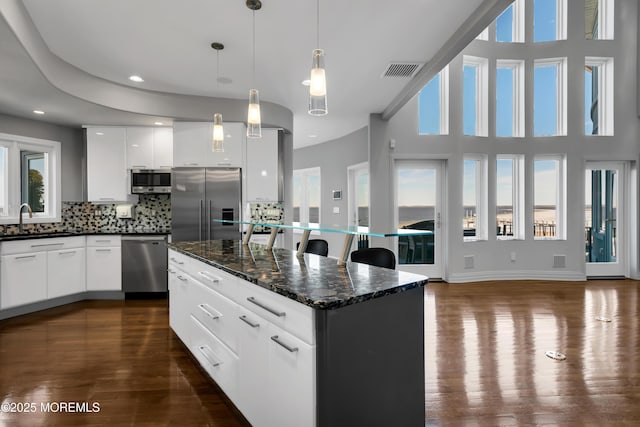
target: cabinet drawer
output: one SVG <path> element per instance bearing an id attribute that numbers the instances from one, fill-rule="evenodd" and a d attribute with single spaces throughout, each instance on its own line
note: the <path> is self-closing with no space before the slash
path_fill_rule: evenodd
<path id="1" fill-rule="evenodd" d="M 314 312 L 312 308 L 260 287 L 254 284 L 245 281 L 241 281 L 241 286 L 238 287 L 242 294 L 238 302 L 248 309 L 311 345 L 315 345 Z"/>
<path id="2" fill-rule="evenodd" d="M 95 236 L 87 236 L 87 246 L 91 247 L 104 246 L 121 246 L 121 235 L 97 235 Z"/>
<path id="3" fill-rule="evenodd" d="M 224 345 L 221 341 L 208 331 L 206 327 L 199 322 L 195 317 L 191 316 L 191 351 L 201 365 L 233 401 L 237 398 L 237 371 L 238 357 Z"/>
<path id="4" fill-rule="evenodd" d="M 168 260 L 169 264 L 178 269 L 188 272 L 191 268 L 192 262 L 191 263 L 192 258 L 189 257 L 174 250 L 168 249 Z"/>
<path id="5" fill-rule="evenodd" d="M 85 246 L 85 236 L 74 236 L 72 237 L 41 238 L 4 242 L 0 246 L 0 254 L 4 255 L 9 254 L 13 254 L 58 250 L 66 248 L 77 248 Z"/>
<path id="6" fill-rule="evenodd" d="M 243 281 L 235 276 L 201 262 L 195 261 L 189 268 L 187 271 L 196 279 L 208 287 L 225 296 L 233 301 L 238 302 L 241 297 L 241 293 L 239 290 L 239 282 Z"/>
<path id="7" fill-rule="evenodd" d="M 191 314 L 196 318 L 211 332 L 227 345 L 232 350 L 237 353 L 237 332 L 238 306 L 232 301 L 196 281 L 191 283 Z"/>

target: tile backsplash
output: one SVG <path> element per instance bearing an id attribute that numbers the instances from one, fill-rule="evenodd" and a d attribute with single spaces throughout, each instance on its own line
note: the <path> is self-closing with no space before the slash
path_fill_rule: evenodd
<path id="1" fill-rule="evenodd" d="M 112 232 L 116 233 L 139 232 L 152 232 L 171 233 L 171 206 L 170 195 L 160 194 L 140 195 L 138 204 L 134 206 L 135 214 L 133 219 L 121 219 L 116 217 L 116 204 L 98 204 L 90 202 L 63 202 L 61 211 L 62 221 L 57 223 L 24 224 L 24 233 L 70 232 Z M 19 234 L 18 224 L 0 226 L 0 232 L 9 235 Z"/>
<path id="2" fill-rule="evenodd" d="M 254 222 L 266 222 L 278 224 L 284 224 L 284 206 L 283 202 L 258 202 L 256 203 L 250 203 L 249 208 L 250 220 Z M 253 231 L 257 233 L 266 231 L 265 227 L 256 226 Z"/>

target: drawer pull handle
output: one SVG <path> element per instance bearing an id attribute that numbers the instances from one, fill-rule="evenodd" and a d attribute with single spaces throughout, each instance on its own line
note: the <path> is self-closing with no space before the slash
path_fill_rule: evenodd
<path id="1" fill-rule="evenodd" d="M 240 321 L 241 320 L 253 328 L 259 327 L 260 326 L 259 323 L 254 323 L 249 320 L 248 319 L 246 315 L 241 315 L 243 316 L 239 316 Z"/>
<path id="2" fill-rule="evenodd" d="M 199 350 L 204 357 L 207 361 L 208 363 L 214 367 L 220 366 L 222 362 L 216 360 L 211 357 L 208 353 L 208 348 L 205 346 L 199 346 Z"/>
<path id="3" fill-rule="evenodd" d="M 94 251 L 99 252 L 111 252 L 111 249 L 97 249 Z"/>
<path id="4" fill-rule="evenodd" d="M 286 312 L 279 311 L 268 306 L 263 303 L 258 301 L 253 297 L 248 297 L 247 300 L 265 310 L 278 317 L 284 317 L 286 314 Z"/>
<path id="5" fill-rule="evenodd" d="M 70 250 L 72 251 L 63 251 L 59 252 L 59 255 L 72 254 L 76 253 L 78 251 L 74 250 Z"/>
<path id="6" fill-rule="evenodd" d="M 186 282 L 189 280 L 180 275 L 178 275 L 177 278 L 182 281 L 185 282 Z"/>
<path id="7" fill-rule="evenodd" d="M 97 243 L 109 243 L 112 241 L 109 239 L 98 239 L 94 241 Z"/>
<path id="8" fill-rule="evenodd" d="M 34 258 L 37 256 L 35 255 L 28 255 L 26 256 L 19 256 L 15 257 L 16 261 L 18 259 L 27 259 Z"/>
<path id="9" fill-rule="evenodd" d="M 214 283 L 218 283 L 220 282 L 220 278 L 216 277 L 211 275 L 206 272 L 201 271 L 197 273 L 199 274 L 199 275 Z"/>
<path id="10" fill-rule="evenodd" d="M 272 336 L 271 339 L 272 340 L 287 350 L 292 353 L 298 351 L 298 347 L 292 347 L 288 345 L 281 341 L 277 335 L 276 336 Z"/>
<path id="11" fill-rule="evenodd" d="M 167 269 L 167 271 L 171 274 L 176 274 L 176 273 L 175 271 L 171 269 Z"/>
<path id="12" fill-rule="evenodd" d="M 209 317 L 214 320 L 216 320 L 223 316 L 219 313 L 215 313 L 209 310 L 207 307 L 210 307 L 206 304 L 199 304 L 199 306 L 198 307 Z"/>
<path id="13" fill-rule="evenodd" d="M 170 260 L 178 264 L 179 265 L 183 265 L 184 263 L 185 262 L 179 261 L 176 259 L 172 257 Z"/>
<path id="14" fill-rule="evenodd" d="M 64 245 L 64 243 L 60 242 L 62 243 L 58 243 L 40 244 L 35 244 L 29 245 L 32 247 L 30 248 L 42 247 L 53 246 L 57 246 Z"/>

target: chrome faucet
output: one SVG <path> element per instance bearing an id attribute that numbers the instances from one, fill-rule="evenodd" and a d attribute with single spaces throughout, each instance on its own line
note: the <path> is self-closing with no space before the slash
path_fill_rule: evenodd
<path id="1" fill-rule="evenodd" d="M 23 207 L 27 207 L 29 215 L 29 218 L 32 218 L 32 210 L 28 203 L 22 203 L 24 204 L 20 205 L 19 212 L 19 232 L 22 233 L 24 229 L 23 226 Z"/>

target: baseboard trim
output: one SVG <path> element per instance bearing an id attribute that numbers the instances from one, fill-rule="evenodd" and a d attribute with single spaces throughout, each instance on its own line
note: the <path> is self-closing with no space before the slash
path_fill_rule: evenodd
<path id="1" fill-rule="evenodd" d="M 488 271 L 468 273 L 464 273 L 450 274 L 448 278 L 448 283 L 461 283 L 481 281 L 502 280 L 539 280 L 562 281 L 586 281 L 586 276 L 583 272 L 569 271 L 540 271 L 534 270 L 532 271 L 522 270 L 520 271 Z"/>
<path id="2" fill-rule="evenodd" d="M 15 307 L 0 310 L 0 320 L 32 313 L 72 303 L 87 300 L 123 300 L 125 296 L 124 292 L 118 291 L 87 291 L 79 293 L 55 298 Z"/>

